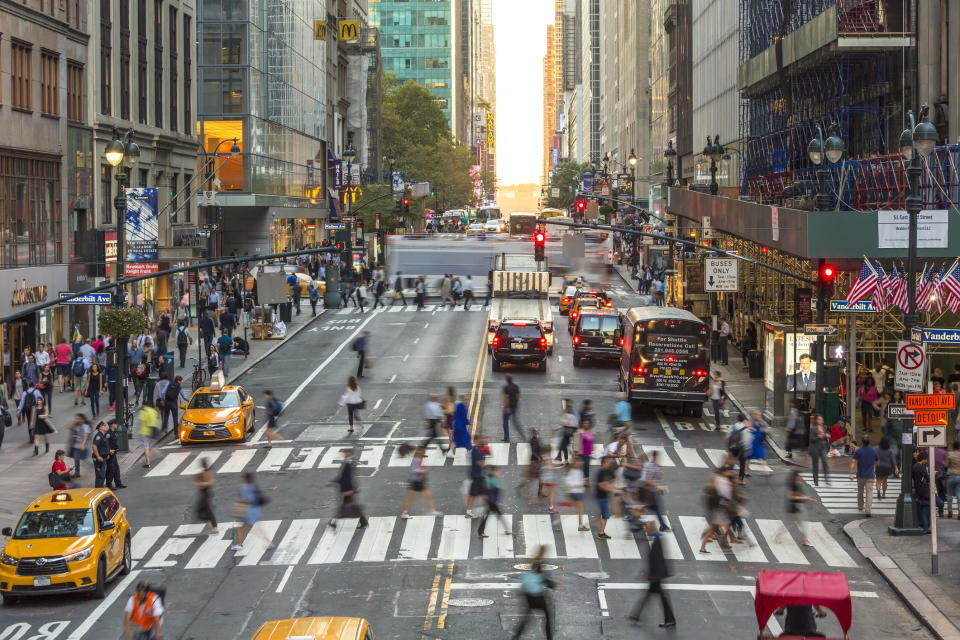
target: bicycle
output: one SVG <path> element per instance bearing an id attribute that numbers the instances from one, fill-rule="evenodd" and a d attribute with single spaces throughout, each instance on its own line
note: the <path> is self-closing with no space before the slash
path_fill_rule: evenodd
<path id="1" fill-rule="evenodd" d="M 201 387 L 206 386 L 208 379 L 208 374 L 201 361 L 195 358 L 190 358 L 191 361 L 195 363 L 191 379 L 191 389 L 194 391 Z"/>

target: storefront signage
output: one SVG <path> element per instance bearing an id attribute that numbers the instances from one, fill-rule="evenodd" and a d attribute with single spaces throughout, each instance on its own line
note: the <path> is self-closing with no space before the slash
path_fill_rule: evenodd
<path id="1" fill-rule="evenodd" d="M 159 268 L 158 263 L 137 262 L 135 263 L 127 263 L 124 265 L 125 277 L 134 277 L 152 274 L 158 272 Z"/>
<path id="2" fill-rule="evenodd" d="M 157 187 L 142 187 L 140 188 L 128 188 L 126 193 L 125 240 L 127 262 L 149 262 L 158 260 L 159 243 L 158 196 Z"/>
<path id="3" fill-rule="evenodd" d="M 33 304 L 42 302 L 47 299 L 47 285 L 39 285 L 27 287 L 27 283 L 26 279 L 22 279 L 19 284 L 15 280 L 13 291 L 11 297 L 11 305 L 15 306 L 27 304 Z"/>
<path id="4" fill-rule="evenodd" d="M 102 292 L 96 292 L 74 297 L 68 300 L 64 300 L 72 295 L 70 292 L 60 292 L 59 296 L 61 300 L 61 304 L 66 304 L 79 305 L 83 304 L 106 305 L 112 304 L 112 294 L 107 290 Z"/>

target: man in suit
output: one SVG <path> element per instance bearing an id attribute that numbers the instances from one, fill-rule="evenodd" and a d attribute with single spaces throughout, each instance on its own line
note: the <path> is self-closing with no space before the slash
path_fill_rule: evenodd
<path id="1" fill-rule="evenodd" d="M 799 359 L 800 370 L 787 375 L 787 391 L 793 391 L 795 387 L 798 392 L 803 392 L 812 393 L 816 391 L 816 373 L 811 370 L 812 360 L 809 354 L 803 353 Z"/>
<path id="2" fill-rule="evenodd" d="M 633 622 L 639 622 L 639 616 L 652 594 L 659 594 L 664 614 L 664 621 L 658 625 L 663 628 L 676 627 L 676 620 L 670 602 L 662 583 L 672 574 L 664 554 L 663 548 L 662 535 L 659 531 L 655 520 L 650 519 L 645 522 L 645 528 L 647 535 L 652 537 L 652 543 L 647 558 L 647 569 L 645 577 L 649 582 L 648 590 L 635 605 L 628 617 Z"/>

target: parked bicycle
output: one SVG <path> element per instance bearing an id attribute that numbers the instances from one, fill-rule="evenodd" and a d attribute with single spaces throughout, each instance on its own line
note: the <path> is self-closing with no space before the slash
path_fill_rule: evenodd
<path id="1" fill-rule="evenodd" d="M 190 361 L 194 363 L 193 372 L 191 378 L 191 387 L 194 392 L 201 387 L 206 386 L 209 380 L 209 375 L 203 363 L 195 358 L 190 358 Z"/>

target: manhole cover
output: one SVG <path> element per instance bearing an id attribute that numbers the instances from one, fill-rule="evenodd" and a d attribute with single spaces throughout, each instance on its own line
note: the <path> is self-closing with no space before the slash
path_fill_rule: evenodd
<path id="1" fill-rule="evenodd" d="M 523 563 L 512 566 L 515 569 L 521 571 L 527 571 L 531 568 L 529 563 Z M 558 565 L 546 564 L 542 564 L 541 568 L 546 571 L 552 571 L 558 569 Z"/>
<path id="2" fill-rule="evenodd" d="M 477 607 L 490 606 L 495 602 L 491 599 L 477 598 L 453 598 L 445 601 L 448 606 L 461 607 Z"/>

